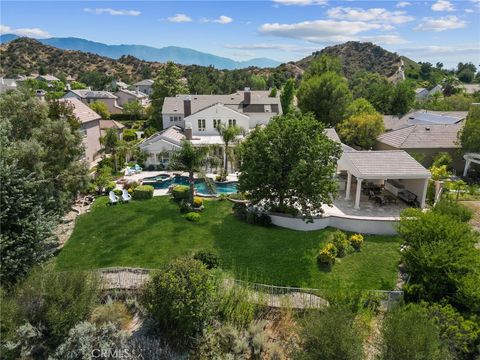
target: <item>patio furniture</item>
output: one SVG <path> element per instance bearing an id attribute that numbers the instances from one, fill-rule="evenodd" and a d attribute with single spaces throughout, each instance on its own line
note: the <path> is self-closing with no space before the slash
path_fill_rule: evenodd
<path id="1" fill-rule="evenodd" d="M 408 190 L 404 189 L 404 190 L 398 192 L 398 198 L 402 199 L 403 201 L 409 205 L 414 206 L 416 206 L 417 200 L 417 195 L 416 195 Z"/>
<path id="2" fill-rule="evenodd" d="M 371 190 L 368 191 L 369 200 L 371 200 L 375 198 L 376 196 L 376 194 Z"/>
<path id="3" fill-rule="evenodd" d="M 128 192 L 127 190 L 123 189 L 122 192 L 122 201 L 125 202 L 129 202 L 132 198 L 132 197 Z"/>
<path id="4" fill-rule="evenodd" d="M 136 173 L 140 173 L 142 170 L 142 168 L 137 164 L 135 164 L 134 168 L 133 166 L 133 171 Z"/>
<path id="5" fill-rule="evenodd" d="M 384 195 L 385 199 L 388 204 L 397 204 L 397 198 L 393 196 L 389 195 Z"/>
<path id="6" fill-rule="evenodd" d="M 111 205 L 116 204 L 120 201 L 119 200 L 118 195 L 117 197 L 113 191 L 110 191 L 109 194 L 109 202 Z"/>
<path id="7" fill-rule="evenodd" d="M 125 176 L 131 176 L 136 173 L 135 172 L 132 168 L 127 167 L 125 171 Z"/>
<path id="8" fill-rule="evenodd" d="M 379 205 L 379 206 L 383 206 L 387 204 L 387 202 L 384 196 L 382 195 L 376 195 L 374 198 L 375 203 Z"/>

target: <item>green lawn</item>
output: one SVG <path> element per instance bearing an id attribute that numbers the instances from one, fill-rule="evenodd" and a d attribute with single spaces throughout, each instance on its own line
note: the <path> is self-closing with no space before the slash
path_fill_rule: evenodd
<path id="1" fill-rule="evenodd" d="M 190 223 L 181 216 L 175 203 L 169 197 L 157 197 L 151 200 L 108 206 L 106 198 L 97 199 L 91 212 L 78 218 L 74 232 L 57 259 L 56 266 L 61 270 L 89 269 L 118 266 L 157 268 L 175 257 L 203 249 L 216 251 L 221 257 L 224 269 L 233 273 L 235 277 L 268 284 L 331 289 L 341 287 L 364 289 L 390 289 L 394 287 L 399 257 L 399 238 L 383 236 L 368 236 L 361 251 L 339 259 L 330 272 L 320 269 L 316 262 L 316 255 L 331 230 L 305 232 L 276 228 L 267 228 L 246 224 L 233 217 L 230 202 L 205 201 L 205 209 L 199 223 Z"/>

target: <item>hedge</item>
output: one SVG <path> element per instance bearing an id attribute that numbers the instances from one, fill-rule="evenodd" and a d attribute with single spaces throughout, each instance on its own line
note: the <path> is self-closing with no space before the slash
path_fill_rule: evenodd
<path id="1" fill-rule="evenodd" d="M 183 200 L 187 200 L 189 197 L 189 193 L 190 189 L 189 186 L 183 185 L 177 185 L 173 187 L 172 191 L 172 195 L 175 200 L 179 201 Z"/>
<path id="2" fill-rule="evenodd" d="M 135 188 L 133 194 L 133 198 L 137 200 L 151 199 L 153 197 L 154 187 L 149 185 L 142 185 Z"/>

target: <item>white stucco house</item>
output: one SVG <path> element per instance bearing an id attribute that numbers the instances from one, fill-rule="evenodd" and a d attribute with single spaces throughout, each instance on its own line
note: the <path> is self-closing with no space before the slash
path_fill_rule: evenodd
<path id="1" fill-rule="evenodd" d="M 137 90 L 120 89 L 113 95 L 117 96 L 117 101 L 120 106 L 122 106 L 127 103 L 131 102 L 136 101 L 142 106 L 146 107 L 149 103 L 149 99 L 148 95 Z"/>
<path id="2" fill-rule="evenodd" d="M 153 86 L 154 80 L 150 79 L 145 79 L 133 84 L 133 86 L 137 92 L 138 91 L 141 92 L 150 96 L 152 94 L 153 90 Z"/>
<path id="3" fill-rule="evenodd" d="M 78 90 L 70 90 L 62 97 L 65 99 L 75 98 L 81 101 L 87 105 L 96 101 L 102 102 L 106 104 L 109 112 L 112 114 L 117 114 L 123 111 L 122 107 L 118 103 L 118 97 L 111 93 L 107 91 Z"/>
<path id="4" fill-rule="evenodd" d="M 221 124 L 228 126 L 236 125 L 242 128 L 246 134 L 257 126 L 267 124 L 272 117 L 282 113 L 281 105 L 279 97 L 269 97 L 269 91 L 251 91 L 247 87 L 245 90 L 226 95 L 181 95 L 165 98 L 162 110 L 163 124 L 164 130 L 144 140 L 139 146 L 149 154 L 146 165 L 158 165 L 167 163 L 167 159 L 162 158 L 161 154 L 166 151 L 178 149 L 183 139 L 190 140 L 192 144 L 200 146 L 211 145 L 219 145 L 216 155 L 223 158 L 224 156 L 222 149 L 223 141 L 216 128 Z"/>

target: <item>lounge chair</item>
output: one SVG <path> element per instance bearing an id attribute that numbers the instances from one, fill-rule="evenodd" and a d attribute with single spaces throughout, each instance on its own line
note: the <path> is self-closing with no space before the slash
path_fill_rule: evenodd
<path id="1" fill-rule="evenodd" d="M 113 191 L 110 191 L 109 194 L 109 201 L 111 205 L 116 204 L 120 201 L 119 200 L 118 195 L 117 197 Z"/>
<path id="2" fill-rule="evenodd" d="M 127 190 L 123 189 L 122 192 L 122 201 L 125 202 L 129 202 L 132 198 L 132 197 L 128 192 Z"/>
<path id="3" fill-rule="evenodd" d="M 140 173 L 142 170 L 142 169 L 138 164 L 134 164 L 136 165 L 131 169 L 136 173 Z"/>

